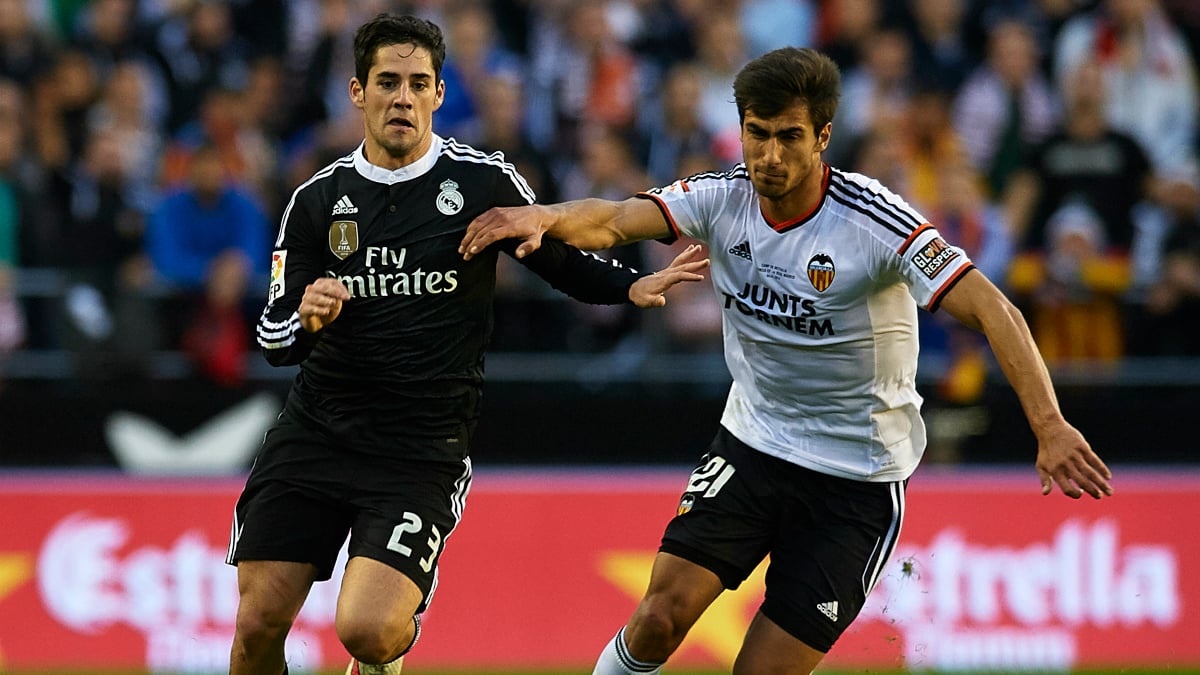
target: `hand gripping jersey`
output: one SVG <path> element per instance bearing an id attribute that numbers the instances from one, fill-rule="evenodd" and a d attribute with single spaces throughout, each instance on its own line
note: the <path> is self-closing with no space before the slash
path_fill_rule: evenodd
<path id="1" fill-rule="evenodd" d="M 722 419 L 723 426 L 752 448 L 817 471 L 858 480 L 893 481 L 907 478 L 915 469 L 927 443 L 915 383 L 918 349 L 916 305 L 935 311 L 942 296 L 974 266 L 962 250 L 946 243 L 921 215 L 874 179 L 826 167 L 822 197 L 813 212 L 789 222 L 775 223 L 766 220 L 744 165 L 725 173 L 702 173 L 638 195 L 658 202 L 676 237 L 690 237 L 708 244 L 713 286 L 722 309 L 725 358 L 733 380 Z"/>
<path id="2" fill-rule="evenodd" d="M 302 364 L 288 399 L 288 410 L 306 426 L 358 451 L 438 458 L 465 456 L 478 411 L 485 353 L 492 327 L 497 254 L 501 249 L 511 254 L 518 242 L 500 242 L 466 262 L 456 250 L 470 221 L 491 207 L 530 204 L 535 198 L 525 181 L 499 153 L 485 154 L 453 140 L 435 136 L 428 152 L 414 163 L 392 171 L 368 163 L 361 147 L 322 169 L 296 190 L 285 210 L 274 248 L 268 302 L 258 323 L 258 341 L 267 359 L 274 365 Z M 548 238 L 540 249 L 519 261 L 569 295 L 585 302 L 613 304 L 628 301 L 628 289 L 640 274 Z M 315 335 L 301 328 L 298 310 L 306 286 L 321 277 L 337 278 L 351 294 L 337 319 Z"/>

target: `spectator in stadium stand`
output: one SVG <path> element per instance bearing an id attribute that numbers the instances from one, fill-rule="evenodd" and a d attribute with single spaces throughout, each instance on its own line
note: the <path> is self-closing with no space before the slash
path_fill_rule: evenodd
<path id="1" fill-rule="evenodd" d="M 738 149 L 738 124 L 736 116 L 728 107 L 728 87 L 735 74 L 749 59 L 736 12 L 728 8 L 722 8 L 702 14 L 695 29 L 697 49 L 695 62 L 701 78 L 701 92 L 698 104 L 700 115 L 706 129 L 714 138 L 714 155 L 731 165 L 737 161 Z"/>
<path id="2" fill-rule="evenodd" d="M 15 174 L 22 155 L 24 135 L 21 114 L 25 104 L 23 93 L 14 81 L 0 79 L 0 366 L 8 353 L 20 346 L 25 341 L 25 320 L 24 311 L 14 294 L 15 279 L 14 274 L 20 263 L 20 247 L 22 231 L 24 192 Z"/>
<path id="3" fill-rule="evenodd" d="M 169 97 L 167 127 L 172 133 L 192 119 L 210 88 L 237 90 L 243 89 L 255 51 L 254 44 L 236 32 L 229 0 L 193 0 L 173 5 L 171 14 L 158 27 L 153 38 L 153 52 L 160 64 L 167 86 Z"/>
<path id="4" fill-rule="evenodd" d="M 818 40 L 822 50 L 834 60 L 843 72 L 848 72 L 853 68 L 858 66 L 867 40 L 878 28 L 883 15 L 879 0 L 831 0 L 824 3 L 820 18 Z"/>
<path id="5" fill-rule="evenodd" d="M 1137 346 L 1141 352 L 1169 356 L 1200 356 L 1200 210 L 1194 210 L 1189 217 L 1179 217 L 1166 243 L 1163 255 L 1163 274 L 1149 287 L 1145 301 L 1145 313 L 1142 319 L 1146 325 L 1140 336 L 1147 344 Z M 671 308 L 677 303 L 677 297 L 672 297 Z"/>
<path id="6" fill-rule="evenodd" d="M 915 384 L 918 309 L 943 310 L 986 335 L 1038 438 L 1036 469 L 1044 496 L 1056 486 L 1068 497 L 1112 495 L 1109 470 L 1059 409 L 1049 374 L 1019 312 L 958 247 L 948 244 L 924 217 L 877 181 L 823 163 L 838 99 L 839 75 L 835 64 L 817 51 L 788 48 L 755 59 L 739 72 L 732 87 L 742 126 L 743 164 L 725 173 L 702 174 L 616 202 L 596 199 L 489 211 L 470 225 L 459 249 L 469 258 L 501 239 L 519 239 L 518 254 L 532 252 L 555 236 L 589 250 L 644 240 L 695 237 L 710 246 L 713 285 L 724 316 L 726 358 L 733 380 L 719 432 L 689 479 L 675 517 L 667 526 L 645 595 L 629 621 L 604 649 L 593 672 L 599 675 L 657 673 L 704 611 L 726 589 L 736 588 L 769 553 L 765 600 L 746 632 L 733 673 L 810 673 L 858 614 L 894 547 L 903 518 L 905 484 L 920 460 L 927 441 Z"/>
<path id="7" fill-rule="evenodd" d="M 711 155 L 714 150 L 714 137 L 705 127 L 700 117 L 701 77 L 695 62 L 682 61 L 672 65 L 667 71 L 652 103 L 639 108 L 637 152 L 639 165 L 646 168 L 652 182 L 668 182 L 681 174 L 679 163 L 686 157 L 698 155 Z M 716 168 L 720 164 L 715 164 L 708 169 Z"/>
<path id="8" fill-rule="evenodd" d="M 447 99 L 437 114 L 439 127 L 447 136 L 462 137 L 465 131 L 478 123 L 478 118 L 484 113 L 481 109 L 482 90 L 488 79 L 498 77 L 518 82 L 524 78 L 525 68 L 523 60 L 502 46 L 496 35 L 491 13 L 485 5 L 473 3 L 449 7 L 446 13 L 448 52 L 443 71 L 447 89 Z"/>
<path id="9" fill-rule="evenodd" d="M 46 173 L 45 202 L 39 222 L 40 236 L 47 238 L 54 253 L 53 262 L 62 272 L 65 285 L 61 312 L 62 320 L 57 323 L 60 346 L 73 354 L 77 374 L 94 377 L 139 376 L 147 354 L 163 347 L 153 300 L 146 293 L 153 276 L 143 245 L 145 214 L 133 200 L 122 153 L 121 137 L 106 127 L 88 129 L 81 158 Z"/>
<path id="10" fill-rule="evenodd" d="M 29 92 L 39 79 L 43 79 L 46 72 L 54 62 L 55 48 L 51 36 L 39 29 L 30 16 L 27 0 L 0 0 L 0 78 L 14 80 Z"/>
<path id="11" fill-rule="evenodd" d="M 1029 27 L 1017 20 L 1004 20 L 996 23 L 989 36 L 986 62 L 974 69 L 954 96 L 953 107 L 953 123 L 971 163 L 986 175 L 989 198 L 1001 196 L 1011 174 L 1021 166 L 1028 147 L 1042 141 L 1056 126 L 1060 116 L 1058 97 L 1051 84 L 1040 70 L 1037 44 Z"/>
<path id="12" fill-rule="evenodd" d="M 877 129 L 895 125 L 907 114 L 912 92 L 912 76 L 911 45 L 905 34 L 896 28 L 881 28 L 861 42 L 863 53 L 858 65 L 846 71 L 843 81 L 842 107 L 845 111 L 839 127 L 839 134 L 831 139 L 827 155 L 836 163 L 850 162 L 856 146 Z"/>
<path id="13" fill-rule="evenodd" d="M 203 374 L 222 385 L 239 386 L 244 378 L 247 326 L 246 290 L 255 277 L 266 278 L 265 271 L 256 275 L 256 269 L 268 255 L 269 224 L 259 204 L 243 185 L 229 178 L 219 151 L 214 145 L 201 145 L 192 156 L 188 183 L 168 193 L 151 214 L 146 234 L 146 248 L 157 276 L 178 292 L 177 304 L 168 310 L 168 339 L 178 339 L 182 348 L 191 356 Z"/>
<path id="14" fill-rule="evenodd" d="M 1106 295 L 1119 293 L 1123 306 L 1118 315 L 1121 336 L 1105 343 L 1116 346 L 1119 353 L 1152 353 L 1151 323 L 1144 324 L 1138 317 L 1146 311 L 1144 290 L 1162 274 L 1162 252 L 1157 233 L 1169 229 L 1173 214 L 1187 214 L 1197 204 L 1197 190 L 1185 183 L 1162 179 L 1154 170 L 1151 161 L 1136 138 L 1113 127 L 1105 116 L 1106 86 L 1101 65 L 1094 60 L 1079 62 L 1064 91 L 1066 117 L 1061 127 L 1030 151 L 1023 167 L 1013 174 L 1003 200 L 1018 252 L 1010 277 L 1021 304 L 1034 304 L 1041 268 L 1051 260 L 1050 218 L 1070 204 L 1083 205 L 1100 221 L 1101 229 L 1095 243 L 1103 246 L 1102 256 L 1092 258 L 1091 268 L 1109 270 L 1099 288 Z M 1088 354 L 1093 340 L 1076 330 L 1076 339 L 1055 340 L 1057 344 L 1076 345 L 1054 351 L 1065 356 Z M 1056 311 L 1045 315 L 1049 331 L 1055 324 Z"/>
<path id="15" fill-rule="evenodd" d="M 380 15 L 361 26 L 354 41 L 355 71 L 347 91 L 362 115 L 364 138 L 360 147 L 320 171 L 293 192 L 274 246 L 270 291 L 256 333 L 269 363 L 301 365 L 284 409 L 267 434 L 236 507 L 229 562 L 237 565 L 240 596 L 229 674 L 277 675 L 287 671 L 283 652 L 288 633 L 314 581 L 328 579 L 347 534 L 349 556 L 338 597 L 337 634 L 352 657 L 350 674 L 399 674 L 403 657 L 419 637 L 420 619 L 436 584 L 438 558 L 459 520 L 471 482 L 470 443 L 479 414 L 484 353 L 492 320 L 491 305 L 497 256 L 516 247 L 505 243 L 464 264 L 455 249 L 470 219 L 494 205 L 529 204 L 535 199 L 522 178 L 502 159 L 434 134 L 431 118 L 444 97 L 444 41 L 437 25 L 412 17 Z M 640 274 L 561 244 L 523 261 L 560 289 L 587 302 L 661 306 L 664 292 L 678 281 L 698 280 L 707 263 L 690 250 L 658 274 Z"/>
<path id="16" fill-rule="evenodd" d="M 1094 61 L 1100 65 L 1105 83 L 1105 114 L 1112 127 L 1136 138 L 1149 156 L 1156 173 L 1164 180 L 1192 180 L 1196 172 L 1195 146 L 1200 115 L 1200 93 L 1197 89 L 1196 67 L 1182 34 L 1156 0 L 1105 0 L 1097 10 L 1070 19 L 1058 35 L 1055 47 L 1056 74 L 1060 89 L 1067 90 L 1070 79 L 1083 62 Z"/>
<path id="17" fill-rule="evenodd" d="M 936 82 L 938 87 L 950 91 L 957 90 L 970 72 L 977 64 L 978 55 L 972 51 L 978 46 L 966 43 L 968 0 L 912 0 L 902 5 L 908 10 L 902 20 L 912 44 L 913 72 Z"/>

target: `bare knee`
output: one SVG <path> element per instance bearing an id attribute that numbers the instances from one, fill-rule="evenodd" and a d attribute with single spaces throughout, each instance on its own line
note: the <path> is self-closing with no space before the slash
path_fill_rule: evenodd
<path id="1" fill-rule="evenodd" d="M 640 660 L 655 662 L 665 661 L 680 646 L 691 624 L 680 619 L 677 606 L 667 596 L 647 596 L 634 613 L 625 634 L 626 643 L 632 656 Z"/>
<path id="2" fill-rule="evenodd" d="M 238 611 L 235 627 L 235 648 L 249 652 L 266 651 L 281 646 L 285 640 L 293 621 L 293 614 L 289 611 L 243 602 Z"/>
<path id="3" fill-rule="evenodd" d="M 336 621 L 336 630 L 338 637 L 349 654 L 361 662 L 371 664 L 379 664 L 386 663 L 396 658 L 409 646 L 413 639 L 415 628 L 412 617 L 407 617 L 401 620 L 391 620 L 376 616 L 360 615 L 345 617 L 339 615 Z"/>

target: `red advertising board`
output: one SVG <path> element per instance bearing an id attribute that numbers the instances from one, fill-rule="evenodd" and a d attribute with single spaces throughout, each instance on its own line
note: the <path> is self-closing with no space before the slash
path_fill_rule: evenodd
<path id="1" fill-rule="evenodd" d="M 1041 496 L 1033 472 L 943 472 L 926 467 L 909 483 L 907 519 L 897 552 L 856 625 L 834 648 L 826 663 L 839 669 L 1066 670 L 1073 668 L 1195 669 L 1200 662 L 1200 546 L 1193 534 L 1200 517 L 1200 472 L 1117 471 L 1117 497 L 1100 502 Z M 0 670 L 94 668 L 218 673 L 226 667 L 237 599 L 235 570 L 223 563 L 239 480 L 153 480 L 108 476 L 41 474 L 0 478 Z M 526 668 L 583 672 L 627 617 L 643 590 L 662 526 L 674 512 L 687 473 L 621 470 L 585 472 L 478 472 L 463 522 L 449 540 L 421 645 L 408 659 L 406 672 L 441 669 Z M 671 662 L 674 668 L 728 668 L 762 595 L 762 569 L 737 591 L 718 599 Z M 295 670 L 339 667 L 346 659 L 332 630 L 338 578 L 315 587 L 288 643 Z"/>

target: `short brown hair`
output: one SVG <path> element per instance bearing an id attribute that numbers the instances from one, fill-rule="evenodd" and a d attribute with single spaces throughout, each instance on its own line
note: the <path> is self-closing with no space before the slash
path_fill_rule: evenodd
<path id="1" fill-rule="evenodd" d="M 820 130 L 834 118 L 840 96 L 840 73 L 838 67 L 828 56 L 809 48 L 784 47 L 767 53 L 751 61 L 735 77 L 733 88 L 740 121 L 744 121 L 746 111 L 753 111 L 756 116 L 766 119 L 773 118 L 796 103 L 803 103 L 807 108 L 815 130 Z"/>
<path id="2" fill-rule="evenodd" d="M 379 48 L 399 44 L 409 44 L 426 49 L 430 53 L 436 82 L 441 80 L 441 72 L 446 52 L 445 42 L 441 29 L 432 22 L 408 15 L 402 16 L 381 13 L 357 29 L 354 39 L 355 76 L 365 87 L 372 66 Z"/>

